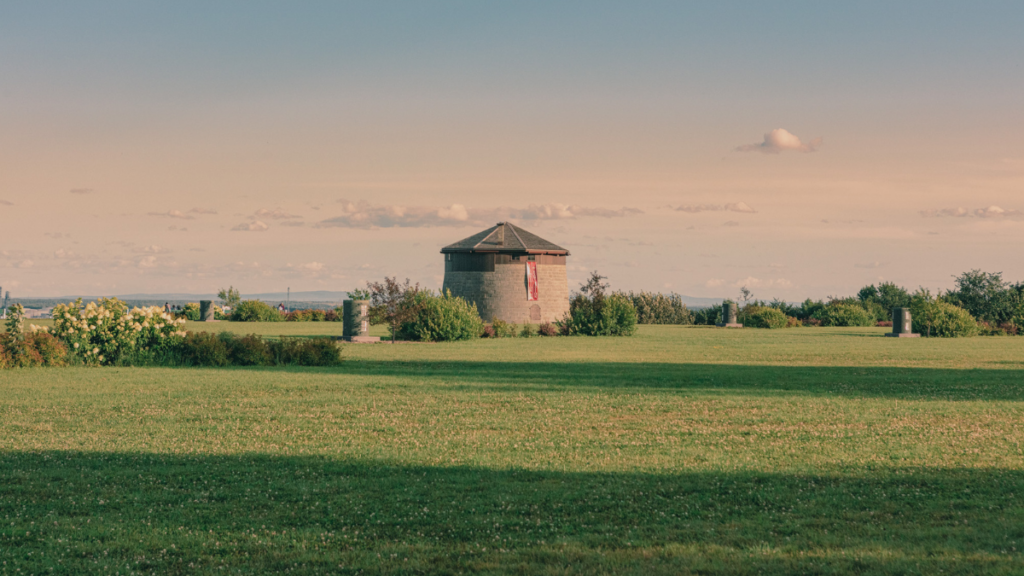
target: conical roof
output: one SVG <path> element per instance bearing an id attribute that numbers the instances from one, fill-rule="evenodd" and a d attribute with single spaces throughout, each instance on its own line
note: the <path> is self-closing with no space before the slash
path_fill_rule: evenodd
<path id="1" fill-rule="evenodd" d="M 441 253 L 460 252 L 523 252 L 537 254 L 551 254 L 568 255 L 569 251 L 559 246 L 508 222 L 500 222 L 494 226 L 443 248 Z"/>

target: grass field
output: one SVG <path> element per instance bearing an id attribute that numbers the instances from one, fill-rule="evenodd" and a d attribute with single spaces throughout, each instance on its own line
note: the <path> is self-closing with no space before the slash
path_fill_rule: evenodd
<path id="1" fill-rule="evenodd" d="M 881 329 L 718 330 L 713 328 L 644 326 L 636 337 L 486 340 L 449 344 L 347 345 L 343 367 L 328 369 L 37 369 L 0 372 L 0 574 L 57 573 L 208 573 L 775 574 L 1024 574 L 1024 338 L 887 339 Z M 217 324 L 208 328 L 275 335 L 337 335 L 340 323 Z"/>

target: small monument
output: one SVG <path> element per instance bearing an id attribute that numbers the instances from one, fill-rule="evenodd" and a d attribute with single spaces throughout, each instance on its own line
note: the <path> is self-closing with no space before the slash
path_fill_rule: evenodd
<path id="1" fill-rule="evenodd" d="M 912 321 L 910 309 L 906 308 L 894 307 L 892 310 L 892 332 L 884 334 L 888 337 L 898 337 L 902 338 L 911 337 L 920 337 L 920 334 L 912 333 Z"/>
<path id="2" fill-rule="evenodd" d="M 364 343 L 379 342 L 379 337 L 373 337 L 369 335 L 369 323 L 368 312 L 370 304 L 370 300 L 343 300 L 343 339 L 350 342 L 357 343 Z"/>
<path id="3" fill-rule="evenodd" d="M 722 303 L 722 314 L 721 323 L 717 324 L 718 327 L 737 328 L 742 328 L 742 324 L 738 323 L 737 318 L 738 311 L 737 304 L 729 301 Z"/>
<path id="4" fill-rule="evenodd" d="M 199 321 L 204 322 L 210 322 L 215 321 L 213 302 L 209 300 L 200 300 L 200 317 Z"/>

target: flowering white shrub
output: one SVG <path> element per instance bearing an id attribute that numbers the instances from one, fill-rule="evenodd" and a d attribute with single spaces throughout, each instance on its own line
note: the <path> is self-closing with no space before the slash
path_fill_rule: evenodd
<path id="1" fill-rule="evenodd" d="M 66 344 L 70 352 L 88 364 L 113 364 L 124 358 L 131 358 L 142 352 L 156 352 L 187 333 L 180 327 L 185 323 L 184 319 L 178 320 L 158 307 L 128 308 L 127 304 L 115 298 L 103 298 L 97 303 L 91 302 L 83 307 L 81 298 L 72 303 L 55 306 L 52 312 L 54 323 L 51 333 Z"/>

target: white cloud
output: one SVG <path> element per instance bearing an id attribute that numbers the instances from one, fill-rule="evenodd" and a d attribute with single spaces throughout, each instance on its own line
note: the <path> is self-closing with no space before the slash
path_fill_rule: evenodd
<path id="1" fill-rule="evenodd" d="M 748 277 L 734 283 L 734 287 L 747 287 L 748 289 L 755 288 L 788 288 L 793 286 L 793 284 L 790 280 L 782 278 L 772 279 L 761 279 L 753 277 Z"/>
<path id="2" fill-rule="evenodd" d="M 150 254 L 155 254 L 168 253 L 171 251 L 156 245 L 149 245 L 149 246 L 134 248 L 133 252 L 139 253 Z"/>
<path id="3" fill-rule="evenodd" d="M 298 267 L 313 271 L 318 271 L 323 270 L 324 264 L 315 261 L 309 263 L 303 264 Z"/>
<path id="4" fill-rule="evenodd" d="M 34 262 L 32 260 L 26 259 L 27 260 L 23 260 L 16 265 L 17 268 L 30 268 L 34 266 Z"/>
<path id="5" fill-rule="evenodd" d="M 341 215 L 318 222 L 317 227 L 372 228 L 460 226 L 469 225 L 482 226 L 508 219 L 526 221 L 573 219 L 584 217 L 622 217 L 643 212 L 634 208 L 607 209 L 603 208 L 591 208 L 556 203 L 537 205 L 530 205 L 525 208 L 470 209 L 460 204 L 437 208 L 425 207 L 409 207 L 397 205 L 375 206 L 363 201 L 357 203 L 341 200 Z"/>
<path id="6" fill-rule="evenodd" d="M 439 208 L 437 211 L 437 216 L 443 220 L 448 220 L 465 221 L 469 219 L 469 214 L 464 205 L 458 204 L 454 204 L 448 208 Z"/>
<path id="7" fill-rule="evenodd" d="M 284 212 L 281 208 L 276 208 L 272 210 L 261 208 L 254 213 L 253 219 L 264 218 L 279 220 L 294 219 L 300 219 L 303 217 Z"/>
<path id="8" fill-rule="evenodd" d="M 178 210 L 170 210 L 166 212 L 150 212 L 147 214 L 151 216 L 164 217 L 175 218 L 180 219 L 191 220 L 195 218 L 190 215 L 184 213 Z"/>
<path id="9" fill-rule="evenodd" d="M 677 207 L 673 210 L 691 213 L 698 213 L 708 211 L 725 211 L 741 213 L 755 213 L 757 212 L 744 202 L 737 202 L 735 203 L 727 203 L 723 205 L 713 204 L 687 205 Z"/>
<path id="10" fill-rule="evenodd" d="M 156 256 L 147 256 L 143 258 L 138 262 L 138 267 L 143 268 L 151 268 L 156 267 Z"/>
<path id="11" fill-rule="evenodd" d="M 233 231 L 245 231 L 260 232 L 265 231 L 270 228 L 268 225 L 261 221 L 258 220 L 250 223 L 242 223 L 236 226 L 231 229 Z"/>
<path id="12" fill-rule="evenodd" d="M 812 140 L 808 143 L 803 143 L 797 136 L 782 128 L 777 128 L 766 134 L 765 133 L 763 143 L 743 145 L 736 148 L 736 151 L 745 152 L 759 152 L 773 154 L 777 154 L 784 151 L 809 152 L 815 152 L 823 143 L 823 139 L 819 137 Z"/>
<path id="13" fill-rule="evenodd" d="M 53 252 L 54 258 L 59 259 L 64 259 L 71 258 L 75 256 L 74 252 L 63 249 L 59 249 Z"/>
<path id="14" fill-rule="evenodd" d="M 191 214 L 210 215 L 214 215 L 218 213 L 211 209 L 205 209 L 196 207 L 189 210 L 188 212 Z"/>
<path id="15" fill-rule="evenodd" d="M 707 287 L 711 288 L 723 286 L 725 282 L 723 279 L 709 279 L 706 283 Z"/>
<path id="16" fill-rule="evenodd" d="M 985 208 L 970 210 L 963 207 L 926 210 L 918 212 L 924 217 L 946 217 L 965 218 L 969 217 L 990 218 L 1018 218 L 1024 215 L 1020 210 L 1004 209 L 998 206 L 992 205 Z"/>
<path id="17" fill-rule="evenodd" d="M 871 269 L 879 268 L 885 266 L 885 264 L 878 261 L 862 263 L 856 263 L 854 266 L 858 268 Z"/>

